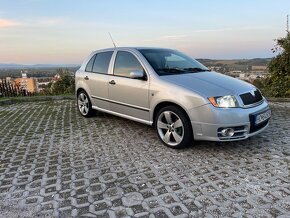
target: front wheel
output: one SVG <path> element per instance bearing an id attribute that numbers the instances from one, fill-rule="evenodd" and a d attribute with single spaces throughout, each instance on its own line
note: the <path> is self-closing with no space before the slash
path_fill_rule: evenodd
<path id="1" fill-rule="evenodd" d="M 187 116 L 184 111 L 175 106 L 169 106 L 162 108 L 158 113 L 155 122 L 155 126 L 158 136 L 165 145 L 172 148 L 179 148 L 187 146 L 191 144 L 193 140 L 193 133 L 191 124 Z"/>
<path id="2" fill-rule="evenodd" d="M 82 91 L 79 92 L 77 96 L 77 103 L 79 111 L 84 117 L 90 117 L 93 113 L 92 105 L 88 96 L 86 92 L 82 90 Z"/>

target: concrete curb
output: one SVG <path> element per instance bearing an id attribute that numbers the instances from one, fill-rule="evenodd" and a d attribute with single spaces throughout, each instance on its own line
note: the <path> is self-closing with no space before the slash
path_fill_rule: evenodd
<path id="1" fill-rule="evenodd" d="M 41 96 L 23 97 L 14 97 L 7 99 L 1 100 L 0 98 L 0 105 L 8 105 L 18 103 L 26 102 L 43 101 L 47 101 L 64 100 L 74 100 L 75 98 L 75 96 L 73 95 L 68 95 L 62 96 L 63 95 L 59 96 Z"/>
<path id="2" fill-rule="evenodd" d="M 270 97 L 265 99 L 269 100 L 267 101 L 274 102 L 290 102 L 290 98 L 278 98 Z"/>

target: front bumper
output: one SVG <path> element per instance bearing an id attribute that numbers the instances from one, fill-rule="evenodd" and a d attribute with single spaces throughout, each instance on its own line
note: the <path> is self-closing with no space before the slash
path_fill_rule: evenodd
<path id="1" fill-rule="evenodd" d="M 257 126 L 255 126 L 253 122 L 250 118 L 252 114 L 256 114 L 260 112 L 268 110 L 269 106 L 265 99 L 262 104 L 251 108 L 214 108 L 211 104 L 207 104 L 197 108 L 190 110 L 190 114 L 191 122 L 193 128 L 194 138 L 196 140 L 221 141 L 233 141 L 245 139 L 261 132 L 267 128 L 269 124 L 269 119 Z M 235 130 L 235 134 L 231 137 L 221 136 L 221 128 L 232 128 Z"/>

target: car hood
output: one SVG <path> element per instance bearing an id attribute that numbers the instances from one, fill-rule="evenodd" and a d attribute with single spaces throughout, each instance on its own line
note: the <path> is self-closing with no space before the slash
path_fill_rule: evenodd
<path id="1" fill-rule="evenodd" d="M 220 73 L 214 72 L 201 72 L 197 73 L 190 73 L 175 75 L 161 76 L 166 81 L 175 84 L 182 87 L 193 91 L 205 97 L 217 96 L 230 95 L 238 95 L 242 93 L 248 92 L 257 89 L 253 85 L 229 76 L 224 75 Z"/>

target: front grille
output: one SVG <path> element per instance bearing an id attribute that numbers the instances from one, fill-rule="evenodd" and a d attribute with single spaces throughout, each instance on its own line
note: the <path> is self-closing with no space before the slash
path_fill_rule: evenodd
<path id="1" fill-rule="evenodd" d="M 263 98 L 259 90 L 255 90 L 254 93 L 254 97 L 250 92 L 242 94 L 240 96 L 244 104 L 245 105 L 249 105 L 254 104 L 261 101 Z"/>

